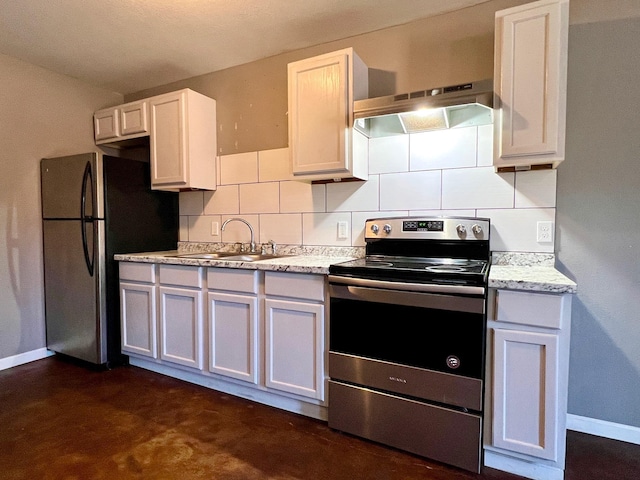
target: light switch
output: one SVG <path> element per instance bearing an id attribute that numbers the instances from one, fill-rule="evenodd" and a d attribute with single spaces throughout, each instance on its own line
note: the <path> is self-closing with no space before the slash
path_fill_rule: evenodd
<path id="1" fill-rule="evenodd" d="M 338 224 L 338 239 L 339 239 L 343 240 L 348 238 L 348 222 L 346 221 L 339 221 Z"/>
<path id="2" fill-rule="evenodd" d="M 220 235 L 219 228 L 219 222 L 215 221 L 212 221 L 211 226 L 211 235 L 214 236 L 218 236 Z"/>

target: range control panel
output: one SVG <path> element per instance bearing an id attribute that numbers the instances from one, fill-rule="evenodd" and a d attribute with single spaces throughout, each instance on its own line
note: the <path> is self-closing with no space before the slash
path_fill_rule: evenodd
<path id="1" fill-rule="evenodd" d="M 402 222 L 402 227 L 403 231 L 412 232 L 423 231 L 427 231 L 442 232 L 444 229 L 444 221 L 440 220 L 414 220 L 406 221 L 406 220 Z"/>
<path id="2" fill-rule="evenodd" d="M 421 217 L 395 217 L 391 218 L 368 219 L 365 225 L 365 239 L 379 239 L 383 238 L 396 239 L 422 239 L 445 240 L 488 240 L 490 231 L 490 220 L 486 218 L 464 217 L 433 217 L 429 218 Z"/>

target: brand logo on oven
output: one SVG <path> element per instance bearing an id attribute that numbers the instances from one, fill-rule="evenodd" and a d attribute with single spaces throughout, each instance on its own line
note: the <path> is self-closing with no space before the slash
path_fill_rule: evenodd
<path id="1" fill-rule="evenodd" d="M 460 360 L 457 356 L 453 355 L 451 355 L 447 357 L 446 362 L 448 367 L 452 369 L 457 369 L 460 365 Z"/>
<path id="2" fill-rule="evenodd" d="M 406 379 L 396 377 L 392 376 L 390 376 L 389 379 L 390 380 L 395 382 L 402 383 L 406 384 L 407 383 Z"/>

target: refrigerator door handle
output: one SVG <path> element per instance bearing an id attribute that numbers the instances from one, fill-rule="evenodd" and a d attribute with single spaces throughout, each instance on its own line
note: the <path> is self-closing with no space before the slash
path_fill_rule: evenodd
<path id="1" fill-rule="evenodd" d="M 93 198 L 93 185 L 90 162 L 87 162 L 83 175 L 81 197 L 81 212 L 80 216 L 81 220 L 80 224 L 81 228 L 83 250 L 86 266 L 91 277 L 94 273 L 95 249 L 92 249 L 91 257 L 89 254 L 88 244 L 86 230 L 87 223 L 93 223 L 93 217 L 89 217 L 85 216 L 86 200 L 87 184 L 91 185 L 91 193 Z"/>

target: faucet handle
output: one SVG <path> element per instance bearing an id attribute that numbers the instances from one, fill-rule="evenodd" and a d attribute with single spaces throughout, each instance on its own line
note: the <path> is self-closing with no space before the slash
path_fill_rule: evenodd
<path id="1" fill-rule="evenodd" d="M 277 254 L 276 249 L 277 249 L 277 245 L 275 241 L 271 240 L 269 240 L 268 243 L 271 247 L 272 251 L 272 254 L 275 255 Z"/>
<path id="2" fill-rule="evenodd" d="M 267 246 L 267 244 L 261 244 L 261 254 L 264 255 L 268 252 L 266 252 Z"/>

